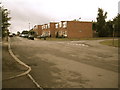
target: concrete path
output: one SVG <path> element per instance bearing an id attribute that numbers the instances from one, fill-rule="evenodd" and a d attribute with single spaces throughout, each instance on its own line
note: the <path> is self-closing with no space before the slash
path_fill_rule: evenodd
<path id="1" fill-rule="evenodd" d="M 34 84 L 27 75 L 20 77 L 19 77 L 12 79 L 8 79 L 11 77 L 15 76 L 24 72 L 28 69 L 22 66 L 14 60 L 14 58 L 9 54 L 8 49 L 8 42 L 6 41 L 1 42 L 3 43 L 2 46 L 2 56 L 3 54 L 2 59 L 2 69 L 3 67 L 2 76 L 2 88 L 36 88 L 36 86 Z"/>

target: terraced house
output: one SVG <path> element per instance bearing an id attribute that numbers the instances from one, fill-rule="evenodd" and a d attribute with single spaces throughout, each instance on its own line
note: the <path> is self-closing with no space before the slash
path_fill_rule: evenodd
<path id="1" fill-rule="evenodd" d="M 42 33 L 39 33 L 39 35 L 45 35 L 49 37 L 62 37 L 66 38 L 64 37 L 69 38 L 89 38 L 93 37 L 92 26 L 92 22 L 75 21 L 63 21 L 59 22 L 51 22 L 48 24 L 41 25 L 41 29 L 37 30 Z M 40 30 L 42 31 L 39 31 Z"/>

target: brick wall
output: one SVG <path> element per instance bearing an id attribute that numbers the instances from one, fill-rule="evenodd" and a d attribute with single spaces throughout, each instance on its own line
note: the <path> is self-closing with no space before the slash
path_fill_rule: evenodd
<path id="1" fill-rule="evenodd" d="M 92 22 L 86 22 L 72 21 L 68 21 L 67 23 L 68 37 L 69 38 L 89 38 L 93 37 L 92 26 Z"/>
<path id="2" fill-rule="evenodd" d="M 41 35 L 42 33 L 42 25 L 35 25 L 33 29 L 33 31 L 35 31 L 37 35 Z"/>
<path id="3" fill-rule="evenodd" d="M 34 27 L 34 31 L 39 35 L 45 34 L 46 33 L 50 36 L 51 34 L 51 37 L 56 37 L 56 32 L 57 32 L 62 35 L 63 33 L 63 35 L 67 35 L 68 38 L 89 38 L 93 37 L 92 26 L 92 22 L 86 22 L 74 21 L 61 21 L 61 23 L 58 23 L 58 24 L 58 28 L 57 29 L 55 25 L 57 24 L 56 22 L 50 22 L 48 27 L 48 24 L 41 25 L 37 25 Z M 42 26 L 44 26 L 46 27 L 42 29 Z M 66 22 L 66 27 L 63 26 L 65 26 L 65 22 Z"/>

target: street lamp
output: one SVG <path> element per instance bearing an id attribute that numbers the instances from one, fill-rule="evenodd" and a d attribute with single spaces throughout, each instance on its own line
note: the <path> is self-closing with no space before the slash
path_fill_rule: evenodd
<path id="1" fill-rule="evenodd" d="M 81 17 L 78 19 L 78 22 L 81 18 Z"/>

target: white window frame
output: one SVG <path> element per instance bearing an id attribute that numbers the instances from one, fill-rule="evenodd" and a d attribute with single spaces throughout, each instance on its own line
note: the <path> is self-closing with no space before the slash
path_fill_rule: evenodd
<path id="1" fill-rule="evenodd" d="M 48 24 L 48 28 L 50 28 L 50 24 Z"/>
<path id="2" fill-rule="evenodd" d="M 63 28 L 67 28 L 67 22 L 63 22 Z"/>
<path id="3" fill-rule="evenodd" d="M 46 30 L 48 27 L 46 24 L 45 26 Z"/>
<path id="4" fill-rule="evenodd" d="M 43 31 L 44 27 L 42 24 L 42 29 Z"/>
<path id="5" fill-rule="evenodd" d="M 45 25 L 43 25 L 43 26 L 45 30 Z"/>
<path id="6" fill-rule="evenodd" d="M 62 27 L 62 22 L 59 22 L 59 27 Z"/>
<path id="7" fill-rule="evenodd" d="M 59 23 L 55 24 L 55 28 L 58 28 L 58 24 Z"/>

